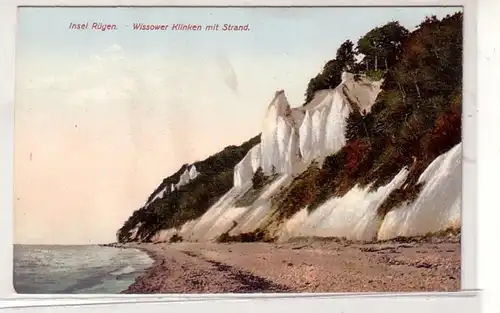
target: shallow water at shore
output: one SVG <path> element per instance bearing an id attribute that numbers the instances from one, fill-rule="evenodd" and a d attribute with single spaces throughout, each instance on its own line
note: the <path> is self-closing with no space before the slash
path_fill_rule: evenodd
<path id="1" fill-rule="evenodd" d="M 116 294 L 125 289 L 134 282 L 136 278 L 152 265 L 153 261 L 145 252 L 135 249 L 127 249 L 104 247 L 94 245 L 82 246 L 14 245 L 14 288 L 18 293 L 31 294 L 73 294 L 77 293 L 94 294 Z"/>

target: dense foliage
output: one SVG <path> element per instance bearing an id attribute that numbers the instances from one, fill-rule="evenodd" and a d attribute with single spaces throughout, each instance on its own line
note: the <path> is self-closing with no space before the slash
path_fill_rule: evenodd
<path id="1" fill-rule="evenodd" d="M 332 89 L 341 83 L 341 75 L 343 71 L 348 71 L 354 73 L 358 73 L 362 71 L 372 77 L 378 75 L 380 69 L 387 70 L 397 63 L 402 54 L 403 44 L 407 39 L 409 35 L 409 31 L 399 24 L 399 22 L 389 22 L 381 27 L 377 27 L 371 30 L 358 40 L 356 48 L 352 41 L 348 40 L 341 44 L 336 53 L 336 57 L 326 63 L 321 73 L 310 80 L 305 95 L 305 104 L 311 101 L 317 91 L 325 89 Z M 364 56 L 360 63 L 356 63 L 356 55 Z"/>
<path id="2" fill-rule="evenodd" d="M 399 22 L 394 21 L 386 24 L 381 27 L 377 27 L 371 30 L 357 41 L 357 52 L 365 56 L 361 62 L 365 67 L 366 71 L 370 70 L 389 69 L 398 61 L 398 57 L 402 55 L 402 48 L 403 44 L 407 39 L 409 35 L 409 31 L 399 24 Z"/>
<path id="3" fill-rule="evenodd" d="M 146 242 L 159 230 L 178 227 L 189 221 L 199 217 L 233 186 L 234 168 L 254 145 L 260 143 L 260 134 L 239 146 L 230 146 L 203 161 L 193 163 L 200 174 L 190 183 L 168 194 L 162 198 L 158 198 L 148 205 L 136 210 L 117 233 L 117 240 L 123 243 L 138 238 Z M 188 167 L 184 164 L 179 171 L 164 180 L 149 198 L 150 201 L 155 194 L 172 183 L 177 183 L 182 172 Z M 137 234 L 133 239 L 132 232 L 137 226 Z"/>
<path id="4" fill-rule="evenodd" d="M 335 88 L 336 86 L 340 84 L 343 64 L 334 59 L 327 62 L 324 67 L 322 72 L 315 77 L 311 79 L 308 85 L 307 90 L 305 95 L 306 97 L 304 105 L 312 100 L 316 91 Z"/>
<path id="5" fill-rule="evenodd" d="M 273 206 L 279 213 L 275 215 L 284 220 L 305 206 L 311 211 L 332 196 L 342 196 L 355 185 L 370 186 L 372 190 L 388 183 L 405 166 L 410 170 L 406 184 L 392 193 L 379 209 L 379 215 L 384 216 L 387 212 L 403 202 L 412 200 L 417 197 L 422 186 L 417 183 L 419 177 L 425 169 L 436 157 L 450 149 L 461 141 L 462 67 L 462 13 L 457 13 L 439 20 L 435 17 L 429 17 L 410 34 L 395 21 L 369 32 L 359 40 L 357 50 L 365 54 L 362 63 L 374 64 L 376 71 L 380 68 L 378 59 L 382 60 L 384 69 L 382 90 L 369 114 L 363 115 L 356 111 L 352 113 L 348 119 L 346 135 L 348 140 L 346 146 L 334 155 L 328 156 L 321 168 L 314 164 L 305 172 L 295 178 L 290 187 L 275 197 Z"/>

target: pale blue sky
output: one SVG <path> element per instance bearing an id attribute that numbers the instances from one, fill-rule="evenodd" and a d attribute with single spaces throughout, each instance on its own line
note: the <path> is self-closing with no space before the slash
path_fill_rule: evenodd
<path id="1" fill-rule="evenodd" d="M 429 15 L 443 16 L 462 10 L 458 8 L 299 8 L 292 9 L 258 8 L 20 8 L 19 15 L 16 63 L 15 123 L 15 242 L 37 244 L 80 244 L 113 241 L 116 231 L 127 217 L 143 203 L 164 177 L 171 175 L 184 163 L 201 160 L 229 145 L 237 145 L 259 133 L 265 111 L 277 89 L 284 89 L 292 106 L 302 105 L 308 81 L 318 73 L 326 61 L 334 57 L 338 46 L 348 38 L 354 42 L 374 27 L 396 19 L 411 30 Z M 147 23 L 250 24 L 250 32 L 210 32 L 132 31 L 133 22 Z M 97 22 L 118 24 L 118 31 L 69 31 L 69 23 Z"/>
<path id="2" fill-rule="evenodd" d="M 342 42 L 347 39 L 356 40 L 372 28 L 392 20 L 398 20 L 406 27 L 411 29 L 421 22 L 425 16 L 434 14 L 441 16 L 458 11 L 459 8 L 430 7 L 408 8 L 359 8 L 292 8 L 288 9 L 270 8 L 84 8 L 20 8 L 19 13 L 19 52 L 23 54 L 37 53 L 76 53 L 95 53 L 107 47 L 112 43 L 120 45 L 127 52 L 140 54 L 159 53 L 167 55 L 178 52 L 207 53 L 223 45 L 229 53 L 250 54 L 294 54 L 306 57 L 319 57 L 335 51 Z M 133 22 L 154 23 L 193 23 L 207 25 L 217 23 L 250 24 L 251 31 L 246 33 L 208 32 L 148 32 L 131 30 Z M 71 32 L 67 29 L 70 22 L 95 22 L 116 23 L 120 30 L 116 32 Z"/>

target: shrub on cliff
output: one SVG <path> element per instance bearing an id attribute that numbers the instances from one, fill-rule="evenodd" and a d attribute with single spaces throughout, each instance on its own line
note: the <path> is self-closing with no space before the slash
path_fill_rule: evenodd
<path id="1" fill-rule="evenodd" d="M 256 200 L 257 200 L 265 188 L 265 187 L 270 185 L 278 176 L 276 170 L 273 165 L 271 174 L 267 175 L 264 173 L 261 167 L 258 168 L 252 177 L 252 186 L 241 196 L 237 199 L 234 205 L 237 207 L 242 207 L 249 206 Z"/>
<path id="2" fill-rule="evenodd" d="M 262 188 L 265 184 L 267 180 L 267 178 L 263 171 L 261 167 L 259 167 L 252 177 L 252 184 L 254 189 L 258 189 Z"/>
<path id="3" fill-rule="evenodd" d="M 170 238 L 169 243 L 174 243 L 181 242 L 183 241 L 183 237 L 177 234 L 175 234 Z"/>
<path id="4" fill-rule="evenodd" d="M 275 238 L 269 236 L 267 232 L 258 228 L 257 230 L 251 232 L 238 234 L 239 235 L 229 235 L 229 232 L 226 232 L 220 235 L 216 238 L 216 242 L 219 243 L 244 242 L 242 243 L 261 242 L 274 242 Z"/>

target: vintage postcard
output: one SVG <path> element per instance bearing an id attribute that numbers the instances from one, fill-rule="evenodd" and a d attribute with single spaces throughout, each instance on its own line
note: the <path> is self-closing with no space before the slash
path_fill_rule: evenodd
<path id="1" fill-rule="evenodd" d="M 313 8 L 79 7 L 20 7 L 16 48 L 15 125 L 15 200 L 14 289 L 19 293 L 69 294 L 74 293 L 199 293 L 459 291 L 460 287 L 461 252 L 462 138 L 461 130 L 462 90 L 463 11 L 461 7 L 320 7 Z"/>

